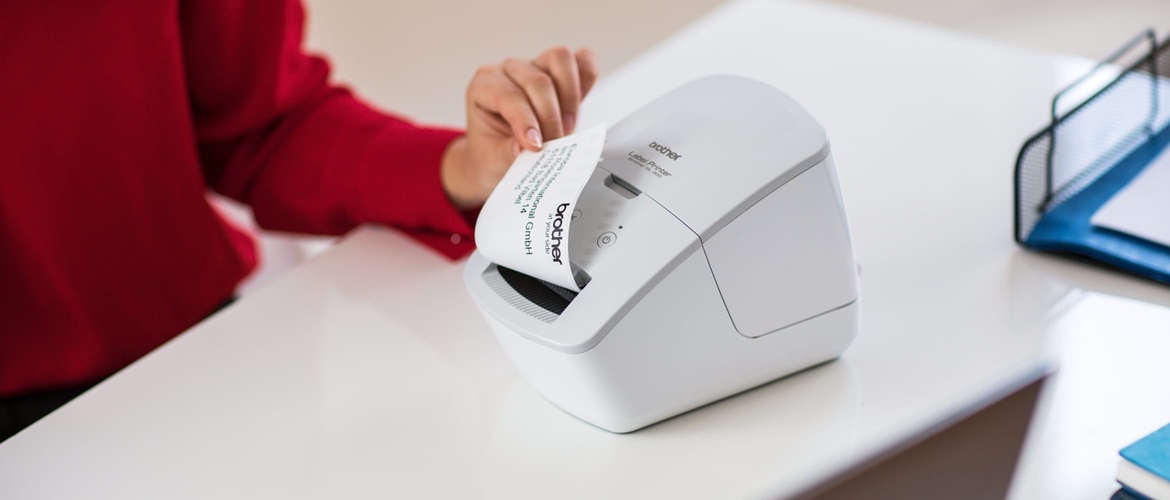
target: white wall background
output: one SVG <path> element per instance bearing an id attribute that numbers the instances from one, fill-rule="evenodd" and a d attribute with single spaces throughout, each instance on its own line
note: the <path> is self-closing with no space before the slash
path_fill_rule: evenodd
<path id="1" fill-rule="evenodd" d="M 425 122 L 458 125 L 463 123 L 463 91 L 476 66 L 512 56 L 531 56 L 552 45 L 590 46 L 598 52 L 603 75 L 719 4 L 721 0 L 424 0 L 420 1 L 354 0 L 305 0 L 309 10 L 308 45 L 315 51 L 326 53 L 334 62 L 336 79 L 350 85 L 373 103 Z M 920 21 L 1013 44 L 1100 58 L 1141 29 L 1153 25 L 1162 31 L 1170 28 L 1170 0 L 821 0 Z M 265 264 L 244 289 L 244 293 L 329 245 L 327 239 L 266 234 L 260 239 Z M 247 210 L 235 206 L 232 211 L 246 221 Z"/>

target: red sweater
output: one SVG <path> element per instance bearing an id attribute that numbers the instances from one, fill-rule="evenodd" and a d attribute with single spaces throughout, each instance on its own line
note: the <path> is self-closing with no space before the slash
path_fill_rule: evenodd
<path id="1" fill-rule="evenodd" d="M 256 264 L 250 237 L 229 226 L 205 200 L 209 188 L 252 206 L 258 223 L 267 229 L 339 235 L 366 221 L 398 226 L 453 258 L 472 248 L 470 224 L 446 199 L 437 172 L 443 150 L 459 132 L 421 127 L 371 109 L 344 90 L 327 84 L 328 63 L 301 52 L 303 11 L 296 0 L 7 0 L 0 2 L 0 397 L 92 382 L 109 375 L 202 319 L 232 295 L 235 286 Z"/>

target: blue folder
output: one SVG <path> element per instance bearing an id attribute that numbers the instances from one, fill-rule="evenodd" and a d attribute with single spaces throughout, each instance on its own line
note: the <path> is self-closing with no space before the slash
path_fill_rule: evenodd
<path id="1" fill-rule="evenodd" d="M 1042 216 L 1024 241 L 1025 245 L 1039 250 L 1070 253 L 1084 256 L 1131 273 L 1165 283 L 1170 283 L 1170 247 L 1106 228 L 1093 226 L 1090 219 L 1109 199 L 1142 172 L 1170 143 L 1170 127 L 1166 127 L 1080 192 L 1056 206 Z M 1164 214 L 1150 214 L 1150 216 L 1170 219 L 1170 211 Z"/>

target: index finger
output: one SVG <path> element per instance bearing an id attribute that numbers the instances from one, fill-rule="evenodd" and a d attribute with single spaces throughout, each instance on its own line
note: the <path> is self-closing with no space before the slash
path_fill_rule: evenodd
<path id="1" fill-rule="evenodd" d="M 597 65 L 596 56 L 593 50 L 587 47 L 582 47 L 575 53 L 575 57 L 579 73 L 579 78 L 581 89 L 581 100 L 587 95 L 596 81 L 599 73 Z"/>
<path id="2" fill-rule="evenodd" d="M 572 133 L 575 128 L 577 113 L 582 94 L 576 57 L 567 47 L 557 47 L 544 52 L 534 61 L 534 65 L 551 76 L 555 87 L 560 109 L 562 123 L 565 133 Z"/>

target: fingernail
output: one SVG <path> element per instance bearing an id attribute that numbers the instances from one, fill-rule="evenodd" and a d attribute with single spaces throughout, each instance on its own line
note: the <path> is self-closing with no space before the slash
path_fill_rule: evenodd
<path id="1" fill-rule="evenodd" d="M 542 148 L 542 138 L 540 132 L 534 128 L 530 128 L 527 132 L 527 138 L 531 145 L 538 149 Z"/>
<path id="2" fill-rule="evenodd" d="M 563 114 L 563 125 L 567 133 L 572 133 L 575 129 L 575 115 L 569 113 Z"/>

